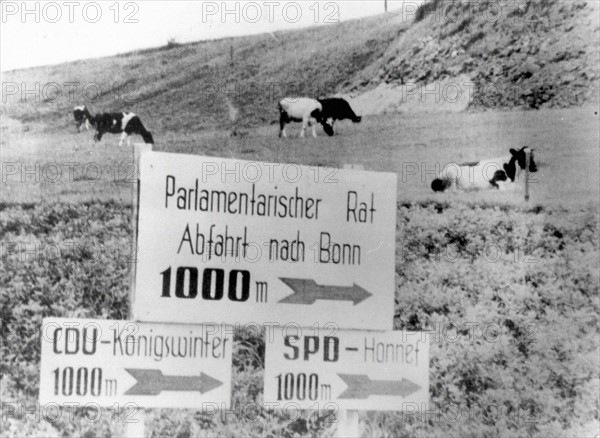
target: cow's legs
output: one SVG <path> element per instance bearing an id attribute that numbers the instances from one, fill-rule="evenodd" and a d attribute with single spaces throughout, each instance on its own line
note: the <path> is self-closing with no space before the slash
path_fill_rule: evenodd
<path id="1" fill-rule="evenodd" d="M 129 144 L 129 137 L 127 133 L 125 132 L 123 132 L 120 139 L 119 144 L 119 146 L 122 146 L 125 139 L 126 140 L 127 138 Z"/>
<path id="2" fill-rule="evenodd" d="M 286 138 L 287 137 L 286 128 L 286 121 L 282 116 L 280 119 L 280 128 L 279 135 L 280 139 L 282 137 Z"/>
<path id="3" fill-rule="evenodd" d="M 315 139 L 317 137 L 316 128 L 316 123 L 309 122 L 309 123 L 312 128 L 312 134 Z"/>
<path id="4" fill-rule="evenodd" d="M 300 136 L 300 138 L 304 138 L 305 134 L 305 131 L 308 126 L 310 122 L 309 117 L 307 114 L 305 117 L 304 115 L 302 122 L 302 126 Z"/>

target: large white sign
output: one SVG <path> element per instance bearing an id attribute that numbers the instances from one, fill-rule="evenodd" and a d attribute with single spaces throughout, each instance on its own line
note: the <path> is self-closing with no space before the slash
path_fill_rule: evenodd
<path id="1" fill-rule="evenodd" d="M 214 326 L 143 323 L 119 320 L 99 320 L 47 318 L 43 320 L 40 394 L 40 403 L 93 403 L 99 406 L 112 407 L 132 403 L 140 407 L 171 408 L 201 408 L 204 402 L 220 407 L 229 406 L 231 390 L 232 334 Z"/>
<path id="2" fill-rule="evenodd" d="M 135 319 L 150 321 L 200 323 L 209 322 L 275 324 L 294 322 L 304 326 L 332 323 L 347 328 L 391 329 L 394 307 L 396 204 L 396 174 L 234 160 L 166 153 L 148 152 L 141 155 L 138 242 L 138 262 L 133 310 Z"/>
<path id="3" fill-rule="evenodd" d="M 377 410 L 399 411 L 429 402 L 429 344 L 426 334 L 419 332 L 393 331 L 384 332 L 343 330 L 339 331 L 279 327 L 267 330 L 264 399 L 264 403 L 272 403 L 277 407 L 295 406 L 304 409 Z"/>

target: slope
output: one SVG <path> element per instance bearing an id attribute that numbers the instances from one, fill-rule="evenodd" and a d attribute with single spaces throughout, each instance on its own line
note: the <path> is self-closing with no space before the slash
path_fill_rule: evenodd
<path id="1" fill-rule="evenodd" d="M 470 1 L 433 0 L 421 6 L 415 14 L 406 14 L 407 10 L 332 25 L 255 36 L 206 41 L 182 45 L 170 43 L 163 47 L 104 58 L 8 72 L 2 81 L 16 83 L 20 92 L 3 96 L 2 114 L 27 122 L 40 121 L 43 129 L 62 129 L 72 126 L 71 110 L 74 105 L 85 103 L 93 112 L 130 110 L 138 113 L 154 130 L 181 132 L 228 128 L 232 114 L 239 113 L 239 125 L 248 127 L 275 122 L 277 118 L 276 101 L 287 95 L 323 96 L 340 92 L 357 98 L 352 103 L 365 115 L 388 111 L 411 111 L 416 108 L 406 96 L 422 102 L 424 90 L 434 90 L 433 102 L 425 110 L 442 111 L 449 109 L 442 100 L 450 100 L 439 91 L 449 83 L 458 84 L 462 93 L 469 91 L 469 99 L 457 108 L 531 108 L 579 106 L 587 102 L 598 102 L 600 34 L 598 3 L 594 1 L 526 0 L 504 3 L 490 0 Z"/>

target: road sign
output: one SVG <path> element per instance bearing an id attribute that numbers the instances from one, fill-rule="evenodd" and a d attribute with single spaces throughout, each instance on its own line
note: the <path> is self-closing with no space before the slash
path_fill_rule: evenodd
<path id="1" fill-rule="evenodd" d="M 138 261 L 133 309 L 136 320 L 197 323 L 201 322 L 298 324 L 305 326 L 330 323 L 347 328 L 391 329 L 394 305 L 396 206 L 396 174 L 235 160 L 167 153 L 147 152 L 141 156 L 140 173 L 141 180 L 138 236 Z"/>
<path id="2" fill-rule="evenodd" d="M 302 409 L 329 409 L 334 407 L 340 410 L 380 410 L 401 411 L 410 404 L 429 403 L 429 343 L 426 334 L 421 332 L 389 331 L 385 332 L 341 330 L 340 331 L 276 327 L 267 331 L 265 374 L 264 403 L 280 404 L 274 407 L 296 406 Z"/>
<path id="3" fill-rule="evenodd" d="M 45 318 L 43 322 L 40 394 L 40 403 L 91 403 L 110 407 L 118 404 L 134 403 L 139 407 L 172 408 L 199 408 L 204 403 L 217 403 L 219 407 L 229 406 L 231 389 L 232 333 L 225 331 L 223 327 L 196 325 L 175 325 L 112 320 Z"/>

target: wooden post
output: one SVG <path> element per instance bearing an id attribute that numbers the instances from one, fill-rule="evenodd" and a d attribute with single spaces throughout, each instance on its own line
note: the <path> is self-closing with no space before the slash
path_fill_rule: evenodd
<path id="1" fill-rule="evenodd" d="M 358 411 L 354 410 L 340 410 L 338 413 L 338 424 L 336 432 L 335 437 L 340 438 L 356 438 L 360 437 Z"/>
<path id="2" fill-rule="evenodd" d="M 141 154 L 147 151 L 152 151 L 153 144 L 145 144 L 135 143 L 133 149 L 133 160 L 137 175 L 132 185 L 132 225 L 133 229 L 132 244 L 132 253 L 134 257 L 131 261 L 130 273 L 129 306 L 128 315 L 130 320 L 136 320 L 136 316 L 133 312 L 133 305 L 135 298 L 135 282 L 137 263 L 137 236 L 139 213 L 139 205 L 140 183 L 139 176 L 140 168 L 139 164 Z M 138 408 L 134 416 L 125 418 L 124 428 L 123 433 L 125 438 L 143 438 L 145 435 L 145 420 L 146 414 L 144 408 Z"/>
<path id="3" fill-rule="evenodd" d="M 134 259 L 131 260 L 129 296 L 129 304 L 128 317 L 132 320 L 136 320 L 136 315 L 133 314 L 133 306 L 135 299 L 135 281 L 137 265 L 137 236 L 139 208 L 139 194 L 140 190 L 139 171 L 139 164 L 141 154 L 147 151 L 151 151 L 153 146 L 152 144 L 145 144 L 135 143 L 133 150 L 133 161 L 137 175 L 132 185 L 132 219 L 131 221 L 133 229 L 132 244 L 132 254 L 134 254 Z"/>
<path id="4" fill-rule="evenodd" d="M 388 0 L 384 0 L 384 12 L 386 12 L 387 14 L 388 8 Z"/>
<path id="5" fill-rule="evenodd" d="M 139 407 L 134 415 L 130 416 L 126 416 L 122 421 L 127 421 L 124 426 L 123 434 L 124 438 L 145 438 L 145 418 L 146 416 L 145 409 Z"/>
<path id="6" fill-rule="evenodd" d="M 525 179 L 525 201 L 528 202 L 530 197 L 529 190 L 529 183 L 530 175 L 529 171 L 531 154 L 531 150 L 527 147 L 525 151 L 526 156 Z"/>

